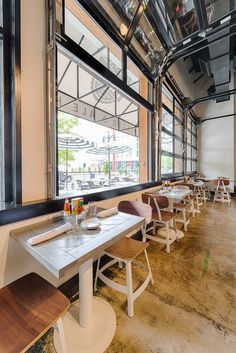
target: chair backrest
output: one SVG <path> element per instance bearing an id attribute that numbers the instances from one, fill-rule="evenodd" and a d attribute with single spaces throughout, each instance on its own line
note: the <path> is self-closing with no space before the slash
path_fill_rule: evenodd
<path id="1" fill-rule="evenodd" d="M 142 202 L 151 206 L 151 208 L 155 210 L 156 209 L 156 205 L 153 198 L 152 199 L 151 194 L 147 193 L 143 193 L 141 196 L 142 198 Z"/>
<path id="2" fill-rule="evenodd" d="M 139 201 L 121 201 L 118 206 L 118 210 L 121 212 L 127 213 L 133 215 L 139 216 L 145 218 L 146 224 L 148 224 L 151 222 L 152 216 L 152 209 L 150 205 L 143 203 Z"/>
<path id="3" fill-rule="evenodd" d="M 169 202 L 167 197 L 158 195 L 156 194 L 149 193 L 145 193 L 143 194 L 142 195 L 142 201 L 151 205 L 152 209 L 156 209 L 156 202 L 159 208 L 160 209 L 164 209 L 168 207 L 169 206 Z"/>
<path id="4" fill-rule="evenodd" d="M 194 184 L 188 183 L 189 184 L 185 184 L 189 187 L 190 190 L 194 190 L 195 188 Z"/>

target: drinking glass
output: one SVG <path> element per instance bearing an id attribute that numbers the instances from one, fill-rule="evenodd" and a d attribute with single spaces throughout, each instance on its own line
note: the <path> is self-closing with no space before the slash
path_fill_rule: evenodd
<path id="1" fill-rule="evenodd" d="M 92 218 L 93 217 L 97 217 L 97 203 L 93 201 L 89 201 L 91 202 L 88 202 L 88 217 Z"/>

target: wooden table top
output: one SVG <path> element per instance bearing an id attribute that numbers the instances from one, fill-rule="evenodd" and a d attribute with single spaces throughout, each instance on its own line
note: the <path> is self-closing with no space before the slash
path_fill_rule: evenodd
<path id="1" fill-rule="evenodd" d="M 123 237 L 138 228 L 144 223 L 144 219 L 140 217 L 119 212 L 119 214 L 103 219 L 99 219 L 101 226 L 95 230 L 87 230 L 81 229 L 68 235 L 64 233 L 44 242 L 32 246 L 26 241 L 31 237 L 36 236 L 53 229 L 65 223 L 65 220 L 52 220 L 38 223 L 17 229 L 12 230 L 10 234 L 19 244 L 49 271 L 56 277 L 60 278 L 69 273 L 72 276 L 78 273 L 79 266 L 85 261 L 89 259 L 99 252 L 111 245 L 117 240 Z"/>

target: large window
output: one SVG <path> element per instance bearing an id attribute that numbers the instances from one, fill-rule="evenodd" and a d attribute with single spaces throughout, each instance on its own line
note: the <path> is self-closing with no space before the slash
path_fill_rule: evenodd
<path id="1" fill-rule="evenodd" d="M 197 171 L 197 130 L 196 125 L 191 116 L 189 114 L 187 121 L 187 173 L 192 173 Z"/>
<path id="2" fill-rule="evenodd" d="M 163 86 L 163 90 L 162 99 L 163 103 L 162 116 L 162 126 L 161 149 L 161 172 L 162 176 L 176 174 L 183 174 L 183 127 L 182 110 L 180 106 L 176 100 L 166 86 Z"/>
<path id="3" fill-rule="evenodd" d="M 58 47 L 57 63 L 58 99 L 57 143 L 58 147 L 58 195 L 87 193 L 122 187 L 138 183 L 140 179 L 139 160 L 139 105 L 117 90 L 102 78 L 92 72 L 81 62 L 62 49 Z M 133 79 L 137 80 L 133 73 Z"/>

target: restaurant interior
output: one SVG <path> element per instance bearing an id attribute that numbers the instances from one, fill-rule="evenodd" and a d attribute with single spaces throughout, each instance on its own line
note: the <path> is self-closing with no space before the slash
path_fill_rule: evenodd
<path id="1" fill-rule="evenodd" d="M 0 0 L 0 353 L 236 353 L 236 210 L 235 191 L 236 183 L 236 0 Z"/>

